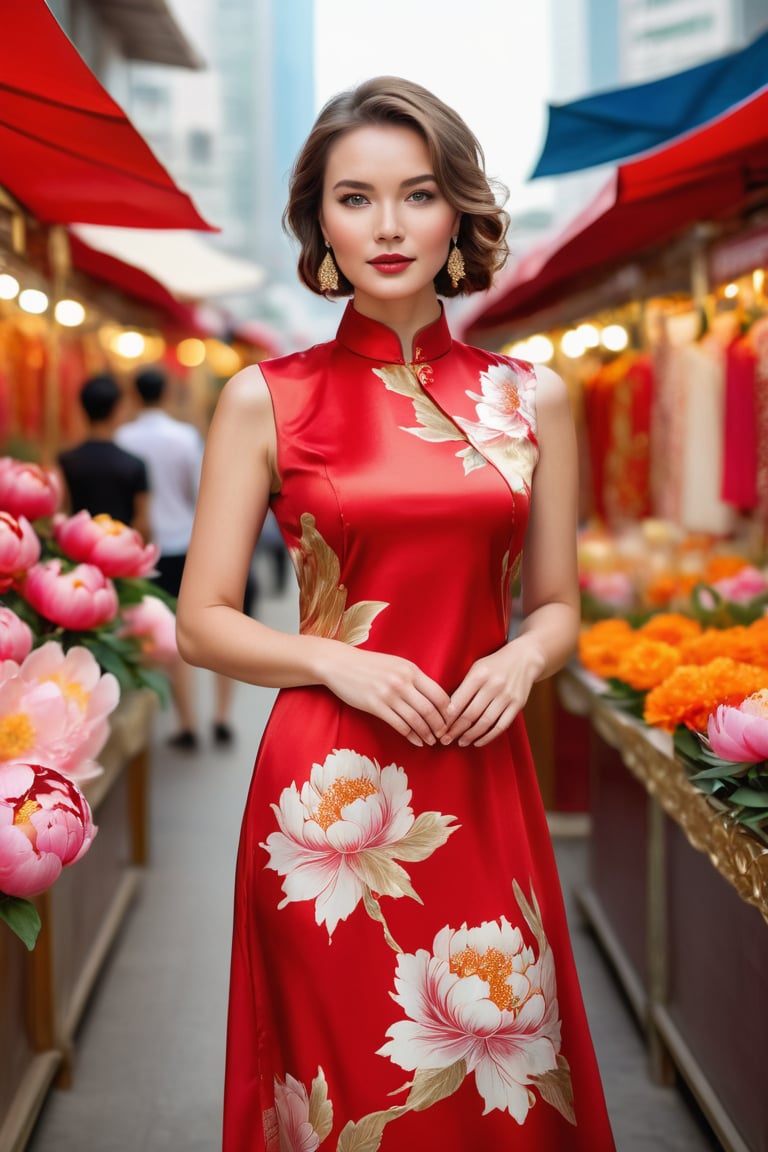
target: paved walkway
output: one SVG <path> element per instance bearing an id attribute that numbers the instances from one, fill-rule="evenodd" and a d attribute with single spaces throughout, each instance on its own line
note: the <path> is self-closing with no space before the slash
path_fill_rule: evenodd
<path id="1" fill-rule="evenodd" d="M 238 687 L 235 703 L 238 744 L 223 754 L 207 743 L 198 755 L 170 753 L 163 744 L 173 722 L 168 714 L 158 716 L 153 759 L 151 865 L 87 1011 L 78 1036 L 72 1089 L 50 1094 L 27 1152 L 216 1152 L 219 1147 L 232 884 L 238 831 L 255 748 L 273 697 L 272 691 Z M 648 1080 L 643 1044 L 614 980 L 570 895 L 586 877 L 587 845 L 582 839 L 557 839 L 556 848 L 572 926 L 575 953 L 619 1152 L 710 1152 L 718 1147 L 678 1089 L 654 1087 Z M 278 627 L 295 628 L 295 606 L 292 597 L 263 596 L 259 606 L 262 618 Z M 198 674 L 199 705 L 207 736 L 210 717 L 210 676 Z"/>

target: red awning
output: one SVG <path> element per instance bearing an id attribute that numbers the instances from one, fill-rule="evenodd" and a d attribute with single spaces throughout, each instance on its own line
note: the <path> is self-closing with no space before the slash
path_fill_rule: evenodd
<path id="1" fill-rule="evenodd" d="M 591 286 L 620 264 L 663 246 L 698 222 L 725 219 L 746 209 L 759 194 L 768 195 L 768 92 L 763 93 L 728 115 L 676 143 L 636 162 L 620 166 L 593 201 L 552 241 L 535 247 L 504 277 L 488 299 L 488 306 L 466 324 L 466 335 L 508 325 L 551 306 Z"/>
<path id="2" fill-rule="evenodd" d="M 70 249 L 73 267 L 91 278 L 116 288 L 129 297 L 157 309 L 176 327 L 184 330 L 190 335 L 208 335 L 208 331 L 198 322 L 195 306 L 180 302 L 158 281 L 139 269 L 112 256 L 90 247 L 77 237 L 70 233 Z"/>
<path id="3" fill-rule="evenodd" d="M 43 0 L 28 0 L 14 6 L 13 17 L 5 20 L 0 41 L 0 184 L 43 223 L 97 223 L 133 227 L 214 230 L 199 214 L 190 197 L 181 191 L 119 106 L 104 89 L 76 51 Z"/>

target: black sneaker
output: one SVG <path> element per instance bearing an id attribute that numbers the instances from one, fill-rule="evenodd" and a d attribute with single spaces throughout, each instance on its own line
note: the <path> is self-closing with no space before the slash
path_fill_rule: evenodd
<path id="1" fill-rule="evenodd" d="M 234 739 L 234 734 L 231 728 L 227 724 L 220 722 L 215 722 L 212 727 L 213 735 L 213 740 L 215 744 L 220 746 L 233 744 Z"/>
<path id="2" fill-rule="evenodd" d="M 198 739 L 196 733 L 191 730 L 183 730 L 169 738 L 167 742 L 168 746 L 174 749 L 184 751 L 196 751 L 198 747 Z"/>

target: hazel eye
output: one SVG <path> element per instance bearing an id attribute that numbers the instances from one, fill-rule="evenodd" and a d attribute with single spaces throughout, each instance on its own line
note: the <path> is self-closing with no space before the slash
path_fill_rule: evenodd
<path id="1" fill-rule="evenodd" d="M 351 193 L 341 198 L 340 203 L 347 205 L 354 208 L 361 207 L 367 203 L 366 197 L 360 193 Z"/>
<path id="2" fill-rule="evenodd" d="M 416 203 L 424 203 L 434 199 L 434 195 L 430 192 L 426 190 L 417 190 L 412 193 L 409 199 Z"/>

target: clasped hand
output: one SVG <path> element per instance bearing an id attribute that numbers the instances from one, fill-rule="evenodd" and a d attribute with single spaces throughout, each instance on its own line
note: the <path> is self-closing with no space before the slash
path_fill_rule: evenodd
<path id="1" fill-rule="evenodd" d="M 515 652 L 517 641 L 511 641 L 495 652 L 476 661 L 451 696 L 413 662 L 401 657 L 342 646 L 325 678 L 325 683 L 340 699 L 383 720 L 415 745 L 452 744 L 482 746 L 488 744 L 508 728 L 526 701 L 537 674 L 530 660 Z"/>

